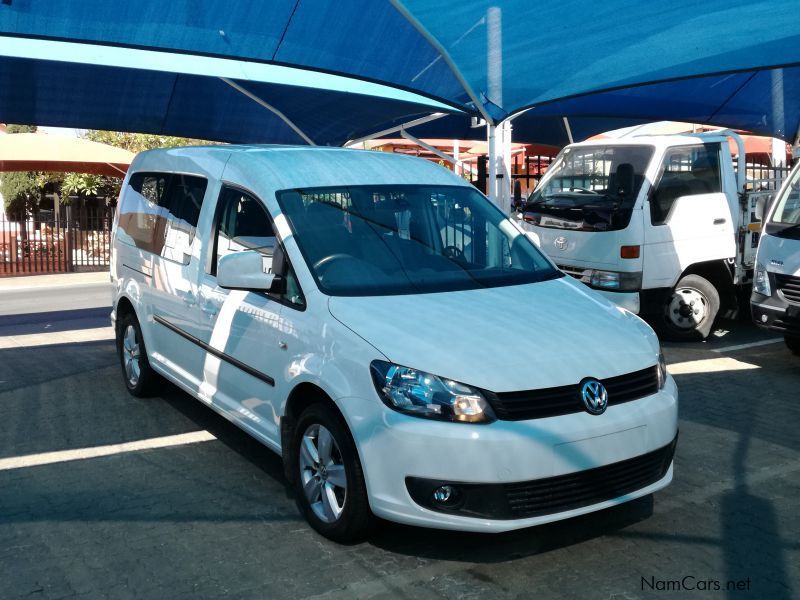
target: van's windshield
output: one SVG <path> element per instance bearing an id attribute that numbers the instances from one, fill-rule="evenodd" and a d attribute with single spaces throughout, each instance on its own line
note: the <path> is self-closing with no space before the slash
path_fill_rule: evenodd
<path id="1" fill-rule="evenodd" d="M 765 228 L 768 234 L 795 239 L 800 239 L 800 169 L 795 169 L 784 186 L 777 200 L 777 204 L 771 219 Z"/>
<path id="2" fill-rule="evenodd" d="M 621 229 L 627 226 L 648 165 L 654 153 L 654 147 L 646 145 L 594 145 L 567 147 L 548 169 L 546 175 L 530 197 L 523 210 L 523 218 L 530 223 L 544 227 L 594 231 L 605 231 Z"/>
<path id="3" fill-rule="evenodd" d="M 329 295 L 352 296 L 405 294 L 475 289 L 531 283 L 562 276 L 526 236 L 483 196 L 468 186 L 376 185 L 283 190 L 277 193 L 278 202 L 296 237 L 297 243 L 321 291 Z"/>

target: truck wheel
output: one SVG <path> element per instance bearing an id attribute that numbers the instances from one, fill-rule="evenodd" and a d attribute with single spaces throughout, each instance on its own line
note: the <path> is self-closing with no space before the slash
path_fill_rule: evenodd
<path id="1" fill-rule="evenodd" d="M 784 340 L 787 347 L 796 355 L 800 355 L 800 337 L 785 335 Z"/>
<path id="2" fill-rule="evenodd" d="M 130 313 L 123 316 L 117 324 L 116 339 L 117 350 L 126 387 L 133 396 L 140 397 L 149 397 L 156 393 L 160 377 L 150 366 L 145 348 L 140 325 L 135 315 Z"/>
<path id="3" fill-rule="evenodd" d="M 701 341 L 707 338 L 719 311 L 720 303 L 719 294 L 715 287 L 706 279 L 698 275 L 691 274 L 682 277 L 669 297 L 665 306 L 662 321 L 659 325 L 659 331 L 665 339 L 676 341 Z"/>
<path id="4" fill-rule="evenodd" d="M 361 465 L 355 445 L 344 421 L 333 409 L 321 403 L 311 405 L 302 413 L 297 422 L 292 443 L 291 455 L 296 475 L 293 479 L 296 504 L 311 526 L 322 535 L 337 542 L 346 543 L 360 540 L 368 534 L 374 519 L 370 509 Z"/>

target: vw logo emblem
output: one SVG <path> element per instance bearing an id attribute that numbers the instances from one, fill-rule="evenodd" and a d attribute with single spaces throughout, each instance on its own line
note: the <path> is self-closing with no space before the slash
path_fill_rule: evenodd
<path id="1" fill-rule="evenodd" d="M 607 391 L 600 381 L 592 378 L 585 379 L 581 386 L 581 398 L 588 413 L 595 415 L 602 414 L 606 410 L 608 402 L 608 396 Z"/>
<path id="2" fill-rule="evenodd" d="M 568 243 L 566 238 L 562 236 L 560 236 L 554 240 L 554 243 L 555 247 L 561 250 L 565 250 L 567 247 Z"/>

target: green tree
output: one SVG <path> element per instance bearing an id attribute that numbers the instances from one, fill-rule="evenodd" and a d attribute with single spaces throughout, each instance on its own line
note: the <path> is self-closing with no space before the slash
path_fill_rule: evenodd
<path id="1" fill-rule="evenodd" d="M 85 134 L 86 139 L 122 148 L 135 153 L 156 148 L 209 144 L 211 142 L 189 138 L 173 136 L 98 130 L 87 130 Z"/>
<path id="2" fill-rule="evenodd" d="M 10 124 L 6 126 L 6 133 L 10 134 L 17 133 L 34 133 L 38 130 L 36 126 L 28 125 L 24 125 Z"/>

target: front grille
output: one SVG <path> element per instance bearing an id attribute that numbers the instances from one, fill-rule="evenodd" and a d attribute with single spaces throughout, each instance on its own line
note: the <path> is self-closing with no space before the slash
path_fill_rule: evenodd
<path id="1" fill-rule="evenodd" d="M 777 319 L 772 322 L 772 327 L 783 332 L 785 334 L 794 337 L 800 337 L 800 318 L 793 318 L 786 317 L 782 319 Z"/>
<path id="2" fill-rule="evenodd" d="M 488 392 L 486 396 L 498 419 L 514 421 L 544 418 L 582 412 L 584 408 L 580 392 L 580 382 L 570 385 L 526 391 L 495 393 Z M 608 393 L 608 404 L 613 405 L 635 400 L 656 393 L 658 389 L 658 365 L 642 370 L 601 380 Z"/>
<path id="3" fill-rule="evenodd" d="M 776 286 L 780 291 L 786 301 L 794 303 L 800 304 L 800 277 L 781 274 L 775 274 L 775 280 Z"/>
<path id="4" fill-rule="evenodd" d="M 666 474 L 672 461 L 677 441 L 677 436 L 670 444 L 654 451 L 629 459 L 600 467 L 558 476 L 522 482 L 485 484 L 467 483 L 412 477 L 406 477 L 406 485 L 410 495 L 417 504 L 435 511 L 466 516 L 506 520 L 527 518 L 557 513 L 593 505 L 620 497 L 644 488 L 662 479 Z M 453 486 L 456 495 L 454 502 L 448 505 L 438 504 L 433 497 L 434 491 L 444 485 Z"/>
<path id="5" fill-rule="evenodd" d="M 658 450 L 631 459 L 576 473 L 527 482 L 505 485 L 511 518 L 524 518 L 566 511 L 610 500 L 643 488 L 663 478 L 667 471 L 672 460 L 677 438 L 671 444 Z"/>
<path id="6" fill-rule="evenodd" d="M 566 274 L 571 276 L 579 280 L 582 278 L 584 273 L 587 269 L 580 267 L 571 266 L 567 265 L 557 265 L 560 270 Z"/>

